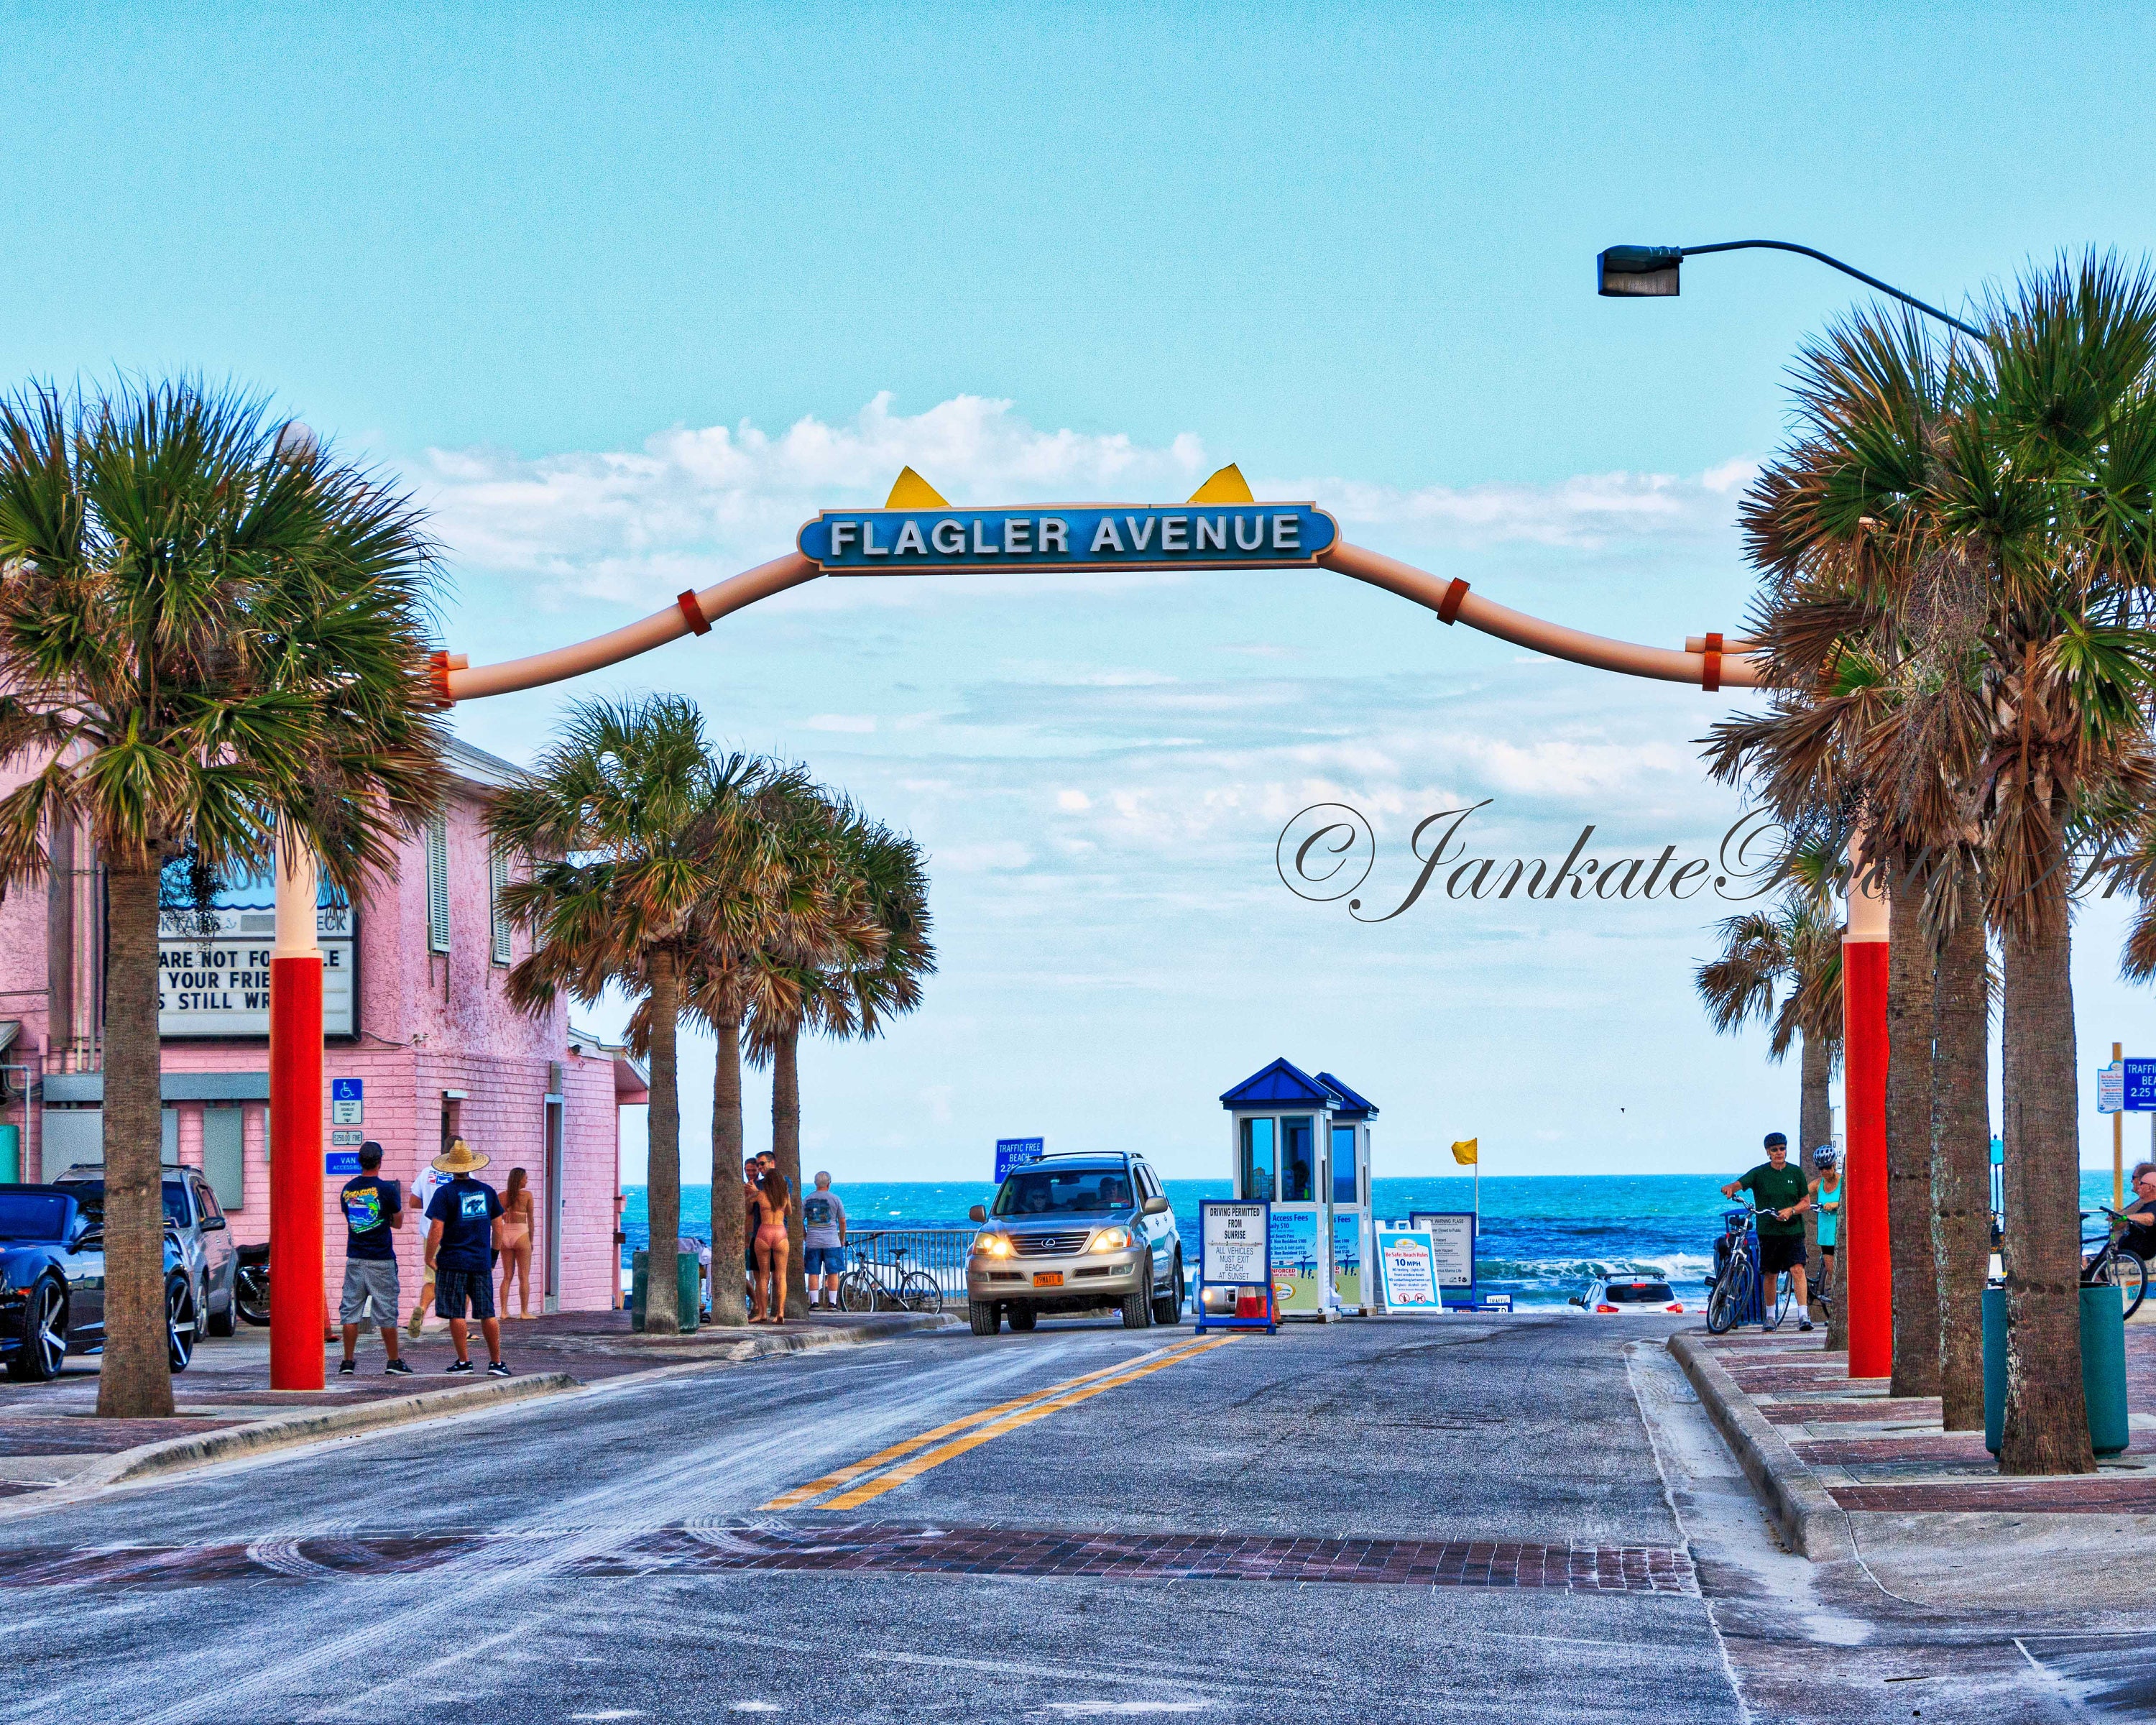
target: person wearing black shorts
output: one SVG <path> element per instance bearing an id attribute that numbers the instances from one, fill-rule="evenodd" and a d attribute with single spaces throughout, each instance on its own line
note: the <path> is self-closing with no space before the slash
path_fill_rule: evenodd
<path id="1" fill-rule="evenodd" d="M 1803 1217 L 1811 1203 L 1808 1183 L 1800 1168 L 1789 1165 L 1786 1136 L 1771 1132 L 1763 1140 L 1767 1160 L 1721 1189 L 1725 1196 L 1733 1199 L 1741 1189 L 1750 1193 L 1757 1214 L 1763 1301 L 1771 1306 L 1776 1279 L 1785 1270 L 1791 1274 L 1800 1332 L 1814 1328 L 1810 1317 Z"/>

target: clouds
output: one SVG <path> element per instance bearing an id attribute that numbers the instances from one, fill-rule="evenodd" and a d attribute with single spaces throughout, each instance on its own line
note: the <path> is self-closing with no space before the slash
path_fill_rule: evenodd
<path id="1" fill-rule="evenodd" d="M 822 507 L 880 503 L 900 469 L 911 465 L 957 503 L 1115 498 L 1167 501 L 1185 496 L 1217 463 L 1198 437 L 1184 433 L 1163 445 L 1141 444 L 1128 435 L 1037 429 L 1009 401 L 960 394 L 910 416 L 885 391 L 843 424 L 804 417 L 774 435 L 749 423 L 660 431 L 634 450 L 572 452 L 531 459 L 491 448 L 427 450 L 414 480 L 453 566 L 509 578 L 556 603 L 578 597 L 649 604 L 771 557 L 789 545 L 800 522 Z M 1620 472 L 1577 475 L 1550 485 L 1493 484 L 1396 489 L 1347 477 L 1251 477 L 1260 496 L 1313 497 L 1340 517 L 1347 531 L 1394 545 L 1471 547 L 1510 544 L 1590 552 L 1619 542 L 1668 543 L 1730 534 L 1737 495 L 1756 465 L 1739 459 L 1694 476 Z M 851 583 L 850 603 L 869 597 Z"/>

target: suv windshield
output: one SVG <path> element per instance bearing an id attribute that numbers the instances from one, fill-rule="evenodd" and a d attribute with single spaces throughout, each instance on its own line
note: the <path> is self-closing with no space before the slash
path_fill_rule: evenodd
<path id="1" fill-rule="evenodd" d="M 166 1220 L 183 1230 L 190 1224 L 191 1218 L 183 1181 L 167 1180 L 161 1183 L 162 1205 Z M 65 1182 L 69 1192 L 87 1212 L 102 1212 L 105 1192 L 103 1182 Z"/>
<path id="2" fill-rule="evenodd" d="M 59 1241 L 62 1239 L 68 1201 L 63 1197 L 50 1194 L 0 1194 L 0 1238 L 15 1240 Z"/>
<path id="3" fill-rule="evenodd" d="M 1657 1282 L 1610 1283 L 1605 1289 L 1604 1298 L 1610 1304 L 1673 1302 L 1676 1297 L 1672 1288 L 1666 1283 Z"/>
<path id="4" fill-rule="evenodd" d="M 1029 1216 L 1091 1213 L 1127 1209 L 1132 1203 L 1130 1178 L 1122 1166 L 1109 1168 L 1053 1168 L 1035 1167 L 1014 1172 L 1006 1178 L 992 1210 L 995 1216 L 1023 1219 Z"/>

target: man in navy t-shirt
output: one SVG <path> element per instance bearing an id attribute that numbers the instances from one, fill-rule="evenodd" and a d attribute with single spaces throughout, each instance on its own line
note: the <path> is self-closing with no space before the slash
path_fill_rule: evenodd
<path id="1" fill-rule="evenodd" d="M 437 1314 L 447 1319 L 457 1358 L 448 1369 L 452 1373 L 469 1373 L 474 1370 L 468 1356 L 467 1309 L 479 1319 L 490 1355 L 489 1376 L 506 1378 L 511 1371 L 502 1361 L 491 1281 L 492 1256 L 503 1207 L 496 1190 L 472 1177 L 490 1160 L 476 1153 L 459 1137 L 431 1166 L 452 1178 L 436 1190 L 428 1205 L 427 1267 L 435 1280 Z"/>
<path id="2" fill-rule="evenodd" d="M 340 1189 L 340 1204 L 347 1222 L 346 1262 L 340 1307 L 343 1352 L 338 1375 L 352 1375 L 356 1372 L 355 1354 L 358 1332 L 369 1318 L 382 1333 L 387 1357 L 386 1373 L 408 1375 L 411 1368 L 399 1359 L 397 1331 L 400 1299 L 393 1233 L 403 1223 L 402 1195 L 398 1183 L 378 1176 L 384 1150 L 380 1143 L 368 1140 L 357 1153 L 361 1173 Z"/>

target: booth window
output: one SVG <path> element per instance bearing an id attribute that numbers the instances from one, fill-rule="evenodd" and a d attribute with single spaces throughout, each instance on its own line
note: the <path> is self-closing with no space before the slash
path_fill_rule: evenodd
<path id="1" fill-rule="evenodd" d="M 1242 1197 L 1247 1201 L 1268 1202 L 1274 1199 L 1275 1147 L 1274 1143 L 1275 1122 L 1271 1118 L 1246 1119 L 1242 1122 Z"/>
<path id="2" fill-rule="evenodd" d="M 1352 1125 L 1335 1125 L 1332 1130 L 1332 1202 L 1337 1205 L 1353 1206 L 1359 1203 L 1356 1155 L 1356 1128 Z"/>
<path id="3" fill-rule="evenodd" d="M 1282 1202 L 1314 1202 L 1317 1195 L 1315 1160 L 1314 1122 L 1311 1117 L 1291 1117 L 1281 1121 L 1281 1145 L 1279 1197 Z"/>
<path id="4" fill-rule="evenodd" d="M 438 814 L 429 821 L 425 829 L 429 947 L 431 952 L 446 953 L 450 950 L 448 850 L 445 819 Z"/>
<path id="5" fill-rule="evenodd" d="M 498 849 L 490 852 L 490 892 L 491 918 L 491 960 L 495 965 L 506 967 L 512 963 L 511 925 L 503 899 L 509 883 L 509 860 L 506 853 Z"/>

